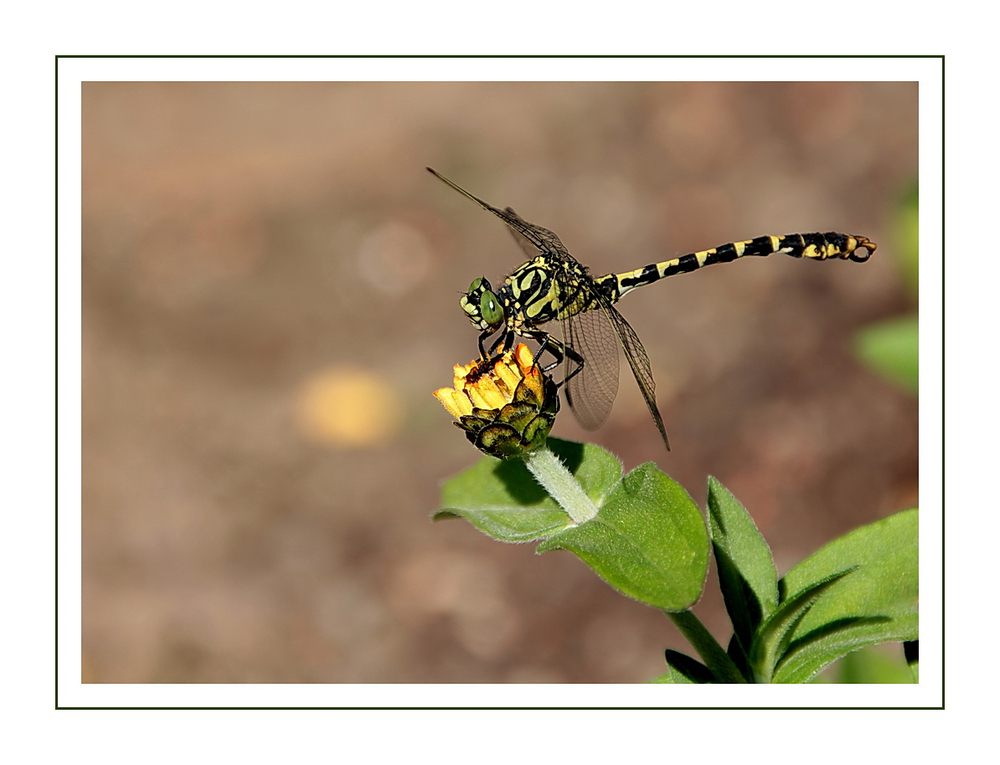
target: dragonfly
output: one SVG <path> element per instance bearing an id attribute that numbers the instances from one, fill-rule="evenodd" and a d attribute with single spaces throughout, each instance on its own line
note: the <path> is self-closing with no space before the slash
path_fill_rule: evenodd
<path id="1" fill-rule="evenodd" d="M 470 322 L 479 330 L 480 372 L 490 368 L 504 350 L 513 347 L 515 335 L 535 340 L 540 345 L 534 357 L 536 365 L 545 351 L 554 359 L 541 369 L 547 373 L 569 359 L 561 384 L 577 421 L 587 430 L 594 430 L 606 421 L 620 385 L 619 351 L 621 347 L 666 449 L 671 448 L 657 403 L 650 360 L 636 332 L 614 306 L 628 292 L 673 275 L 691 272 L 712 264 L 730 262 L 746 256 L 765 256 L 777 253 L 815 260 L 844 259 L 864 263 L 878 247 L 868 237 L 831 232 L 763 236 L 748 240 L 728 243 L 622 273 L 592 276 L 587 268 L 572 256 L 554 232 L 522 219 L 510 206 L 499 210 L 429 167 L 428 171 L 459 193 L 504 221 L 527 257 L 495 290 L 485 276 L 475 279 L 459 302 Z M 542 327 L 555 320 L 561 323 L 561 340 Z M 495 339 L 487 350 L 484 343 L 496 334 Z"/>

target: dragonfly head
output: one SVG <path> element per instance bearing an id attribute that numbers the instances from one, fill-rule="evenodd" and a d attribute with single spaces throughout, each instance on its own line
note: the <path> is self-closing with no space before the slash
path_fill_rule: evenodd
<path id="1" fill-rule="evenodd" d="M 460 299 L 460 305 L 474 326 L 482 330 L 495 330 L 503 323 L 505 318 L 503 308 L 486 277 L 479 277 L 472 282 L 466 294 Z"/>

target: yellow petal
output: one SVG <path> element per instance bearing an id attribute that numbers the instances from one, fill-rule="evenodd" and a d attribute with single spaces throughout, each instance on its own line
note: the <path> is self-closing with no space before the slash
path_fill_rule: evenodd
<path id="1" fill-rule="evenodd" d="M 457 420 L 464 416 L 472 413 L 472 405 L 468 397 L 452 388 L 443 388 L 432 393 L 435 397 Z"/>
<path id="2" fill-rule="evenodd" d="M 524 374 L 530 368 L 534 366 L 534 356 L 530 349 L 525 344 L 521 343 L 515 349 L 515 356 Z"/>
<path id="3" fill-rule="evenodd" d="M 522 378 L 520 372 L 514 364 L 512 364 L 508 357 L 504 357 L 504 360 L 495 367 L 495 377 L 504 384 L 508 392 L 508 396 L 512 396 L 514 390 Z"/>
<path id="4" fill-rule="evenodd" d="M 488 392 L 483 390 L 480 386 L 482 378 L 477 384 L 466 389 L 466 393 L 469 397 L 474 407 L 485 409 L 493 409 L 498 408 L 487 394 Z"/>

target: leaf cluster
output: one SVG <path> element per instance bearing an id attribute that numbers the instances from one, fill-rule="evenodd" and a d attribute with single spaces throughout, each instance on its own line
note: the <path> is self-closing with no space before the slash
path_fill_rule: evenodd
<path id="1" fill-rule="evenodd" d="M 853 531 L 823 547 L 778 579 L 770 550 L 745 509 L 723 485 L 714 478 L 709 480 L 708 519 L 721 590 L 734 629 L 725 654 L 728 661 L 707 661 L 715 655 L 702 644 L 692 641 L 706 664 L 668 650 L 666 659 L 672 671 L 664 682 L 731 682 L 735 672 L 741 679 L 736 682 L 800 683 L 809 681 L 826 666 L 854 650 L 878 643 L 918 639 L 917 596 L 917 510 L 905 511 Z"/>
<path id="2" fill-rule="evenodd" d="M 522 461 L 484 459 L 443 486 L 444 506 L 434 518 L 462 517 L 496 540 L 508 542 L 539 542 L 538 553 L 559 549 L 571 550 L 617 591 L 666 612 L 695 649 L 701 661 L 671 649 L 665 652 L 669 670 L 656 683 L 805 683 L 832 662 L 857 649 L 880 642 L 917 641 L 917 510 L 905 511 L 856 530 L 826 545 L 779 579 L 771 552 L 746 510 L 718 480 L 708 480 L 708 525 L 696 504 L 681 486 L 649 462 L 624 475 L 619 460 L 596 446 L 550 439 L 548 443 L 598 509 L 597 517 L 577 525 L 536 481 Z M 719 582 L 734 633 L 724 650 L 689 609 L 701 596 L 706 582 L 710 546 L 715 558 Z M 916 642 L 907 645 L 907 657 L 916 672 Z"/>

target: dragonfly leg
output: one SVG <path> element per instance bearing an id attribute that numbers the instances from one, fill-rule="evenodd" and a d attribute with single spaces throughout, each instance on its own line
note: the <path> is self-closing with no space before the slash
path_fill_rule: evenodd
<path id="1" fill-rule="evenodd" d="M 568 359 L 574 362 L 575 366 L 558 385 L 564 384 L 582 371 L 585 359 L 571 347 L 562 342 L 545 332 L 538 330 L 528 336 L 539 342 L 540 346 L 534 357 L 535 365 L 539 362 L 542 355 L 546 351 L 552 355 L 554 360 L 542 368 L 542 372 L 549 372 Z"/>
<path id="2" fill-rule="evenodd" d="M 585 363 L 585 358 L 569 346 L 564 346 L 566 356 L 576 364 L 576 366 L 566 377 L 563 382 L 567 382 L 582 371 Z"/>
<path id="3" fill-rule="evenodd" d="M 534 356 L 534 364 L 538 366 L 543 353 L 547 352 L 552 355 L 554 360 L 546 366 L 541 367 L 542 371 L 546 372 L 550 371 L 564 361 L 563 345 L 544 330 L 522 331 L 522 334 L 530 338 L 535 340 L 539 343 L 539 347 Z"/>
<path id="4" fill-rule="evenodd" d="M 498 361 L 501 354 L 498 352 L 501 347 L 505 350 L 511 346 L 513 341 L 513 331 L 507 331 L 501 334 L 492 344 L 488 353 L 484 345 L 484 341 L 494 333 L 488 330 L 480 334 L 478 341 L 478 347 L 480 355 L 480 359 L 475 370 L 476 374 L 481 374 L 488 369 Z"/>
<path id="5" fill-rule="evenodd" d="M 493 333 L 488 331 L 481 334 L 478 341 L 478 346 L 480 354 L 480 366 L 484 367 L 498 359 L 501 354 L 500 349 L 507 350 L 512 343 L 513 337 L 513 332 L 506 332 L 500 335 L 491 345 L 488 353 L 484 346 L 484 340 Z"/>

